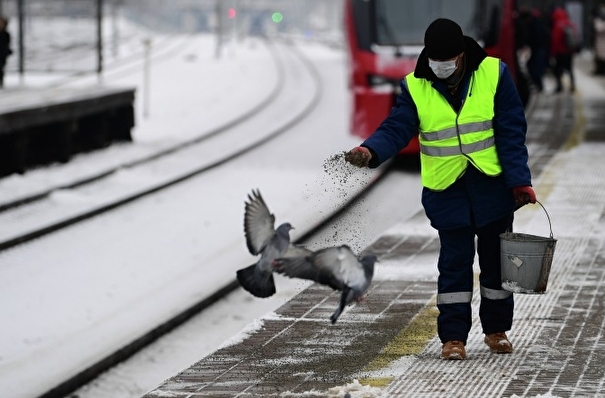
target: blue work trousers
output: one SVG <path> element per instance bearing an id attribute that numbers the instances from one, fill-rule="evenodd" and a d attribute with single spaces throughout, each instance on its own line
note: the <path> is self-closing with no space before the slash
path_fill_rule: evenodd
<path id="1" fill-rule="evenodd" d="M 508 216 L 492 222 L 480 228 L 473 226 L 439 231 L 441 248 L 438 263 L 438 295 L 437 306 L 439 310 L 438 323 L 438 333 L 441 341 L 460 340 L 466 344 L 472 321 L 471 299 L 473 290 L 473 266 L 475 254 L 475 236 L 480 270 L 479 278 L 481 297 L 479 314 L 484 334 L 509 331 L 512 325 L 514 305 L 512 293 L 502 290 L 501 285 L 500 254 L 500 234 L 506 231 L 512 222 L 512 217 Z"/>

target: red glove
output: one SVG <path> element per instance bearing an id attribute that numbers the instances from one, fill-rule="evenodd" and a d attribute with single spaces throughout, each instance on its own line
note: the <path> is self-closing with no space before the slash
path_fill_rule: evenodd
<path id="1" fill-rule="evenodd" d="M 534 190 L 529 186 L 518 186 L 512 188 L 514 197 L 517 207 L 520 207 L 528 203 L 536 204 L 536 196 Z"/>
<path id="2" fill-rule="evenodd" d="M 360 167 L 368 167 L 370 161 L 372 156 L 368 148 L 358 146 L 354 148 L 350 151 L 345 154 L 345 161 L 355 166 Z"/>

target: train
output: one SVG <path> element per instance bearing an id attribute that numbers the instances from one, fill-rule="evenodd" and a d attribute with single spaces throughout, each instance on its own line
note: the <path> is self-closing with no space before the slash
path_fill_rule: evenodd
<path id="1" fill-rule="evenodd" d="M 465 35 L 473 37 L 486 49 L 487 53 L 503 60 L 507 65 L 516 82 L 522 101 L 527 104 L 530 94 L 529 80 L 520 71 L 515 43 L 515 17 L 520 6 L 534 7 L 536 2 L 515 0 L 344 0 L 344 21 L 349 70 L 348 77 L 351 96 L 350 134 L 364 139 L 371 135 L 389 113 L 400 90 L 400 82 L 406 75 L 414 70 L 417 58 L 423 48 L 424 33 L 430 22 L 439 17 L 446 17 L 455 21 L 461 26 Z M 419 142 L 414 138 L 400 154 L 419 154 Z"/>

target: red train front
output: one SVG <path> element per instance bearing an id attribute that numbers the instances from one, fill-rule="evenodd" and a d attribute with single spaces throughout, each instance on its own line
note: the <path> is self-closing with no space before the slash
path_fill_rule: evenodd
<path id="1" fill-rule="evenodd" d="M 352 95 L 352 112 L 350 122 L 351 133 L 363 139 L 369 136 L 389 113 L 400 90 L 400 81 L 415 68 L 416 60 L 423 47 L 424 31 L 431 21 L 439 17 L 446 17 L 454 20 L 461 25 L 465 34 L 478 40 L 491 55 L 498 56 L 506 62 L 515 77 L 517 65 L 514 37 L 515 0 L 356 0 L 345 0 L 345 33 L 349 58 L 349 85 Z M 419 150 L 418 141 L 414 140 L 402 150 L 402 154 L 416 154 Z M 521 91 L 529 92 L 525 82 L 519 82 Z"/>

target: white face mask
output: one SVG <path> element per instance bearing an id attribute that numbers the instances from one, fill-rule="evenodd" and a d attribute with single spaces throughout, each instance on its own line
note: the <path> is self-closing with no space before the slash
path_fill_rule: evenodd
<path id="1" fill-rule="evenodd" d="M 456 59 L 447 61 L 436 61 L 429 59 L 429 66 L 437 77 L 440 79 L 446 79 L 452 75 L 457 68 L 456 63 Z"/>

